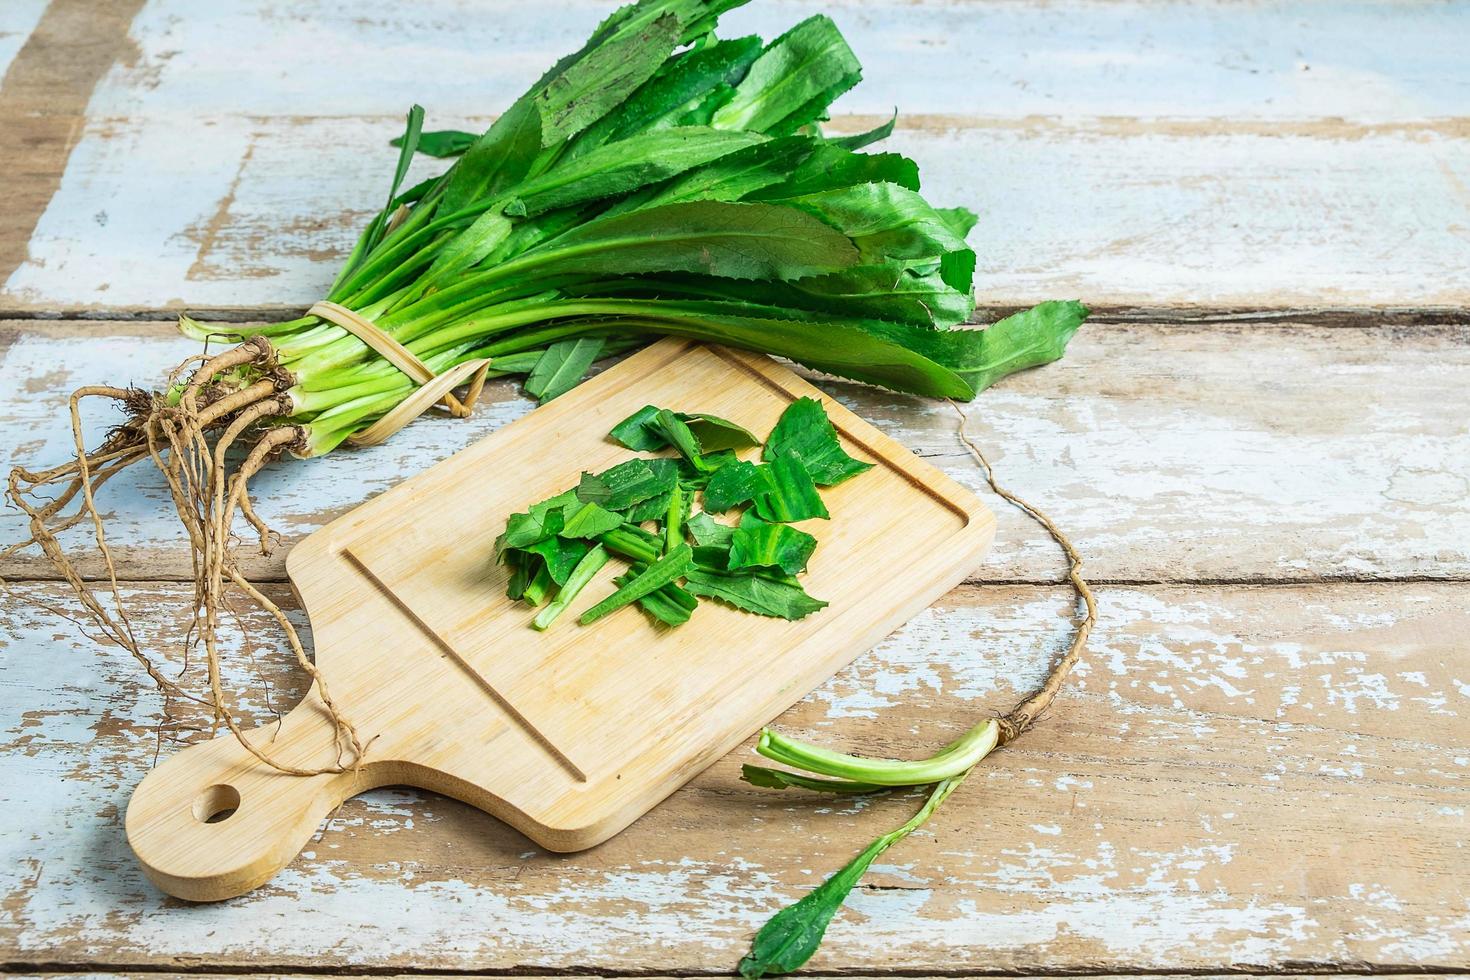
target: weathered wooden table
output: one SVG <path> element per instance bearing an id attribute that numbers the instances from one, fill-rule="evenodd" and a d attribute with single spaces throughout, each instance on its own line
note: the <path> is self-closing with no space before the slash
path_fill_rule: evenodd
<path id="1" fill-rule="evenodd" d="M 1470 8 L 1463 4 L 1159 3 L 1130 0 L 761 0 L 729 21 L 769 33 L 823 7 L 847 30 L 869 71 L 836 126 L 851 128 L 902 107 L 893 145 L 920 160 L 933 198 L 977 209 L 983 303 L 999 311 L 1053 296 L 1085 298 L 1100 311 L 1062 363 L 1006 381 L 968 408 L 1006 481 L 1051 512 L 1088 554 L 1104 616 L 1087 656 L 1051 718 L 984 767 L 921 833 L 887 855 L 838 920 L 812 969 L 829 973 L 973 974 L 1448 971 L 1470 967 L 1470 256 Z M 5 0 L 0 5 L 0 317 L 0 459 L 39 464 L 65 455 L 64 394 L 87 381 L 151 383 L 192 349 L 168 322 L 179 308 L 242 321 L 316 300 L 388 177 L 399 119 L 411 100 L 429 107 L 430 128 L 476 128 L 603 14 L 603 3 L 210 0 Z M 189 906 L 158 894 L 129 859 L 120 821 L 129 793 L 159 753 L 204 736 L 205 718 L 162 702 L 129 660 L 36 606 L 70 594 L 33 555 L 0 567 L 13 586 L 0 614 L 0 958 L 6 971 L 725 973 L 760 922 L 914 807 L 912 796 L 845 805 L 751 789 L 737 779 L 742 752 L 721 762 L 616 839 L 584 854 L 552 856 L 470 807 L 415 791 L 378 791 L 345 805 L 288 871 L 252 895 L 216 906 Z M 779 720 L 785 730 L 886 754 L 934 745 L 1033 684 L 1068 637 L 1070 605 L 1052 545 L 999 501 L 999 543 L 972 579 Z M 530 409 L 507 385 L 470 422 L 419 421 L 383 447 L 277 468 L 258 495 L 286 542 L 250 569 L 280 599 L 289 544 L 344 510 Z M 138 629 L 161 644 L 179 628 L 189 571 L 160 486 L 141 472 L 105 496 Z M 826 390 L 965 482 L 980 484 L 944 406 L 842 383 Z M 246 715 L 263 722 L 303 690 L 263 617 L 245 614 L 229 682 Z"/>

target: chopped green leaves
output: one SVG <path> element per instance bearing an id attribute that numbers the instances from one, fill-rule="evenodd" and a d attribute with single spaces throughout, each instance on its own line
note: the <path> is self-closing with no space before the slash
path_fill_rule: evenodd
<path id="1" fill-rule="evenodd" d="M 847 454 L 841 447 L 834 429 L 820 403 L 812 398 L 800 398 L 793 402 L 781 416 L 766 445 L 763 456 L 767 461 L 787 457 L 800 460 L 815 482 L 822 486 L 832 486 L 871 468 L 873 464 L 860 461 Z"/>
<path id="2" fill-rule="evenodd" d="M 737 458 L 732 453 L 761 445 L 756 436 L 739 424 L 708 413 L 682 413 L 648 404 L 614 426 L 609 437 L 620 445 L 643 451 L 675 450 L 678 456 L 633 457 L 598 473 L 584 472 L 577 487 L 512 516 L 497 543 L 497 557 L 509 567 L 508 596 L 537 604 L 552 600 L 532 624 L 543 629 L 556 620 L 612 554 L 629 562 L 628 571 L 612 579 L 617 590 L 586 611 L 579 620 L 586 625 L 635 602 L 656 623 L 673 627 L 690 620 L 701 596 L 756 614 L 794 621 L 822 609 L 826 603 L 809 595 L 795 576 L 805 571 L 819 542 L 812 533 L 790 526 L 790 522 L 829 516 L 811 469 L 814 464 L 824 480 L 845 479 L 870 466 L 845 454 L 819 401 L 800 398 L 786 409 L 763 448 L 767 463 Z M 737 526 L 716 520 L 711 514 L 745 507 Z"/>

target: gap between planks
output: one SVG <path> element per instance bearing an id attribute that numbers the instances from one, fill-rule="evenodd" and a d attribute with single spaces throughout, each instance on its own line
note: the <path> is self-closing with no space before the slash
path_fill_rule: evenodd
<path id="1" fill-rule="evenodd" d="M 731 971 L 626 971 L 522 968 L 511 970 L 399 969 L 395 968 L 306 966 L 277 967 L 264 963 L 233 967 L 229 965 L 125 965 L 103 962 L 39 964 L 0 963 L 0 976 L 64 978 L 68 980 L 125 980 L 134 976 L 151 978 L 268 976 L 289 980 L 296 977 L 334 976 L 353 977 L 524 977 L 545 980 L 669 980 L 731 976 Z M 797 975 L 814 980 L 837 980 L 841 978 L 910 978 L 914 980 L 961 980 L 965 978 L 1034 978 L 1067 977 L 1142 980 L 1184 977 L 1203 979 L 1233 977 L 1290 978 L 1297 980 L 1329 980 L 1336 977 L 1468 978 L 1470 974 L 1457 969 L 1387 965 L 1374 968 L 1332 964 L 1302 964 L 1300 971 L 1291 966 L 1261 971 L 1250 967 L 1171 971 L 1082 970 L 996 971 L 909 971 L 892 969 L 832 971 L 803 970 Z"/>
<path id="2" fill-rule="evenodd" d="M 1154 306 L 1095 304 L 1088 323 L 1160 324 L 1165 326 L 1186 325 L 1270 325 L 1291 324 L 1362 329 L 1369 328 L 1470 325 L 1470 307 L 1435 305 L 1418 307 L 1380 306 L 1190 306 L 1170 305 Z M 235 323 L 268 323 L 302 316 L 306 311 L 299 306 L 260 306 L 250 307 L 98 308 L 37 309 L 24 307 L 0 308 L 0 320 L 90 323 L 105 321 L 173 323 L 183 312 L 206 322 Z M 1023 303 L 988 303 L 977 306 L 973 319 L 980 323 L 991 322 L 1032 304 Z"/>

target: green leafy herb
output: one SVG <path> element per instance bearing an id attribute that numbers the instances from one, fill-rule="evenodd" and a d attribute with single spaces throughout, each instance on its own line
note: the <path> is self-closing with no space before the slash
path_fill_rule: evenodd
<path id="1" fill-rule="evenodd" d="M 600 355 L 604 342 L 602 338 L 577 338 L 555 343 L 548 347 L 531 371 L 525 383 L 527 391 L 540 399 L 543 404 L 570 390 L 583 379 L 591 365 Z"/>
<path id="2" fill-rule="evenodd" d="M 532 622 L 533 628 L 545 631 L 569 606 L 574 599 L 604 565 L 609 557 L 607 551 L 599 545 L 594 547 L 581 558 L 554 599 L 539 612 Z"/>
<path id="3" fill-rule="evenodd" d="M 704 509 L 713 513 L 722 513 L 754 499 L 758 493 L 765 492 L 772 488 L 771 478 L 767 467 L 742 460 L 728 464 L 720 468 L 711 476 L 705 489 Z"/>
<path id="4" fill-rule="evenodd" d="M 731 538 L 731 544 L 727 569 L 731 572 L 749 568 L 776 568 L 791 576 L 804 570 L 817 542 L 814 536 L 785 524 L 768 522 L 747 511 Z"/>
<path id="5" fill-rule="evenodd" d="M 674 582 L 689 570 L 692 562 L 692 551 L 689 545 L 681 543 L 647 568 L 644 572 L 586 611 L 579 620 L 582 625 L 587 625 L 637 600 Z"/>
<path id="6" fill-rule="evenodd" d="M 809 596 L 794 578 L 762 572 L 730 572 L 702 566 L 692 567 L 687 573 L 685 588 L 695 595 L 716 599 L 746 611 L 789 620 L 800 619 L 825 607 L 829 603 Z"/>
<path id="7" fill-rule="evenodd" d="M 598 474 L 584 474 L 575 492 L 576 498 L 585 503 L 597 503 L 609 510 L 622 510 L 640 501 L 669 492 L 677 479 L 677 473 L 670 468 L 654 466 L 652 461 L 636 458 L 619 464 Z"/>
<path id="8" fill-rule="evenodd" d="M 558 533 L 563 537 L 572 538 L 598 538 L 603 534 L 621 526 L 624 522 L 623 517 L 617 513 L 606 509 L 596 503 L 578 503 L 564 508 L 565 517 L 562 528 Z"/>
<path id="9" fill-rule="evenodd" d="M 754 506 L 757 514 L 766 521 L 781 522 L 799 521 L 814 518 L 829 518 L 829 513 L 803 460 L 793 455 L 782 454 L 777 456 L 763 468 L 768 475 L 768 486 L 754 494 Z"/>
<path id="10" fill-rule="evenodd" d="M 804 397 L 796 400 L 783 412 L 766 445 L 763 455 L 768 461 L 790 456 L 801 461 L 815 483 L 824 486 L 834 485 L 871 468 L 874 464 L 856 460 L 842 449 L 832 425 L 818 400 Z"/>

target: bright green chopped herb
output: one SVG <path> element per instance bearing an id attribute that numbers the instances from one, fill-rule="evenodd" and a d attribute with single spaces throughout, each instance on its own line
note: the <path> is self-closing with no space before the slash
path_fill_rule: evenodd
<path id="1" fill-rule="evenodd" d="M 792 576 L 803 571 L 817 543 L 815 536 L 785 524 L 768 522 L 748 511 L 742 517 L 740 524 L 731 537 L 728 570 L 733 571 L 750 568 L 776 568 Z"/>
<path id="2" fill-rule="evenodd" d="M 834 485 L 871 468 L 873 464 L 854 459 L 842 449 L 835 431 L 819 401 L 809 398 L 799 398 L 784 411 L 774 428 L 763 452 L 763 458 L 769 461 L 785 457 L 794 457 L 802 461 L 815 483 L 822 486 Z"/>
<path id="3" fill-rule="evenodd" d="M 768 475 L 768 486 L 754 495 L 755 512 L 765 520 L 775 522 L 790 522 L 818 518 L 827 519 L 829 514 L 811 474 L 800 458 L 781 454 L 763 468 Z"/>
<path id="4" fill-rule="evenodd" d="M 747 461 L 741 460 L 721 467 L 711 476 L 705 489 L 704 510 L 714 513 L 722 513 L 753 500 L 757 494 L 769 490 L 772 486 L 767 467 Z"/>
<path id="5" fill-rule="evenodd" d="M 777 454 L 769 464 L 736 459 L 733 451 L 761 445 L 754 435 L 738 424 L 703 413 L 682 413 L 649 405 L 615 425 L 609 438 L 625 446 L 677 451 L 678 456 L 634 457 L 598 473 L 584 472 L 577 487 L 512 516 L 497 543 L 497 557 L 509 566 L 508 596 L 538 604 L 554 596 L 553 607 L 536 620 L 547 625 L 555 619 L 605 559 L 588 549 L 628 561 L 630 571 L 613 579 L 618 590 L 589 609 L 581 619 L 586 624 L 635 601 L 657 623 L 675 627 L 689 620 L 701 595 L 751 613 L 791 620 L 809 615 L 827 604 L 809 595 L 795 576 L 805 570 L 818 544 L 816 537 L 787 523 L 828 514 L 805 461 L 796 453 Z M 808 400 L 795 412 L 787 411 L 773 436 L 819 447 L 831 427 L 819 402 Z M 744 506 L 738 527 L 712 518 L 711 514 Z M 695 432 L 696 426 L 721 448 L 712 451 Z"/>
<path id="6" fill-rule="evenodd" d="M 546 630 L 566 610 L 575 598 L 588 584 L 609 558 L 607 551 L 602 546 L 596 546 L 586 553 L 575 567 L 553 601 L 540 611 L 531 623 L 536 630 Z"/>
<path id="7" fill-rule="evenodd" d="M 586 625 L 677 580 L 689 570 L 692 562 L 692 549 L 686 544 L 681 543 L 615 592 L 583 613 L 579 621 L 582 625 Z"/>

